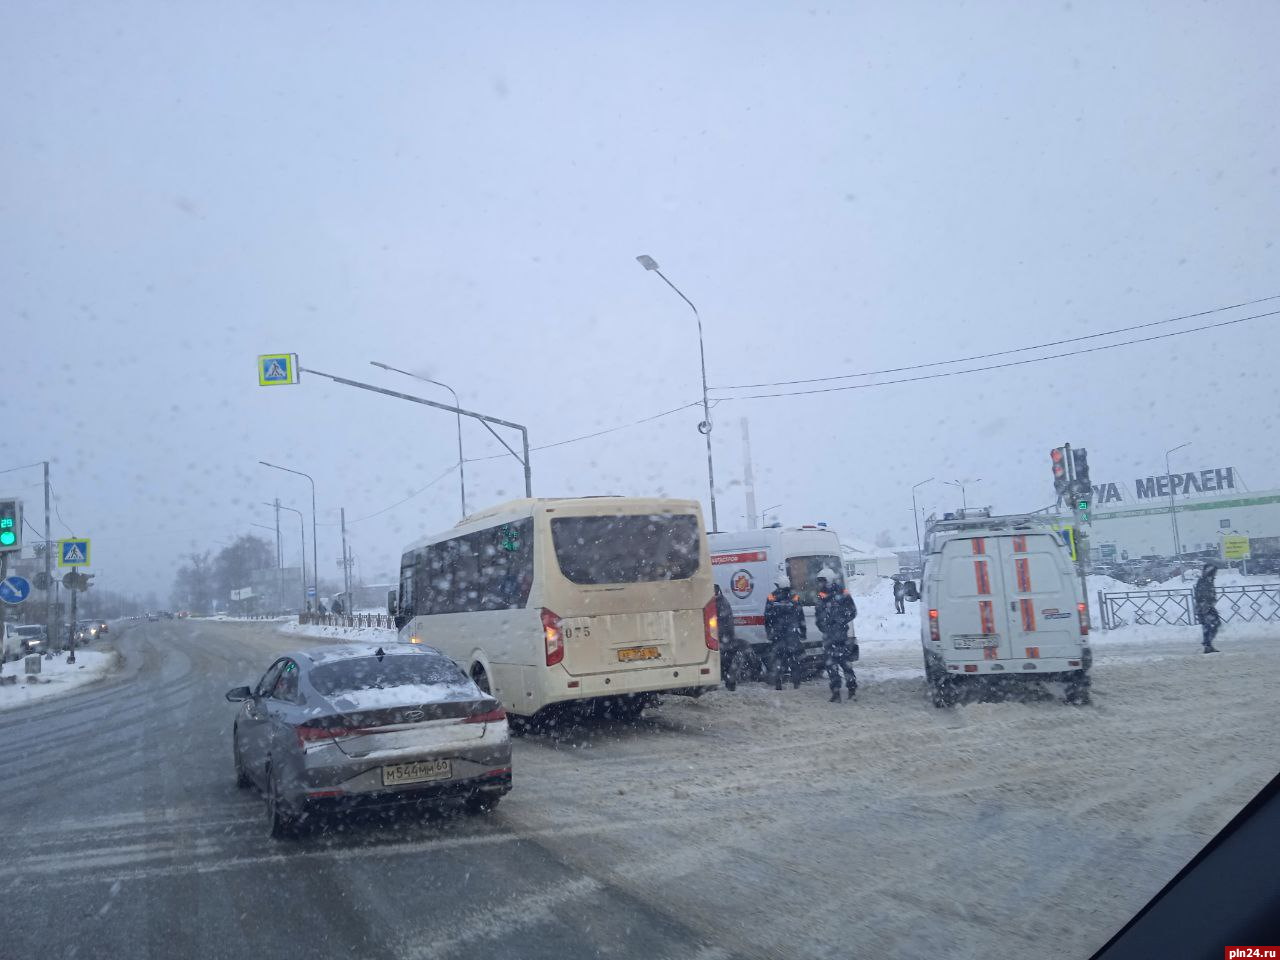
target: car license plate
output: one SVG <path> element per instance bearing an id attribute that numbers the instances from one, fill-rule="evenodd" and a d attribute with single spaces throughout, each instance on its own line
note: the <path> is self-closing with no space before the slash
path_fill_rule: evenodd
<path id="1" fill-rule="evenodd" d="M 382 767 L 382 780 L 385 787 L 420 782 L 447 779 L 451 778 L 451 761 L 446 759 L 436 759 L 387 765 Z"/>
<path id="2" fill-rule="evenodd" d="M 618 660 L 624 663 L 660 659 L 662 655 L 658 646 L 638 646 L 619 649 L 617 653 Z"/>
<path id="3" fill-rule="evenodd" d="M 971 649 L 978 648 L 999 647 L 999 637 L 982 635 L 980 636 L 958 636 L 953 639 L 955 649 Z"/>

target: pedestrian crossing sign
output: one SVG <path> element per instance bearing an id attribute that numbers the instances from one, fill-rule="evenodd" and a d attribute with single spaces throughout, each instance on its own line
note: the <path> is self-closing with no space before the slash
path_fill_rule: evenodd
<path id="1" fill-rule="evenodd" d="M 58 541 L 59 551 L 58 566 L 73 566 L 89 565 L 90 549 L 90 540 L 86 538 L 66 539 Z"/>
<path id="2" fill-rule="evenodd" d="M 259 384 L 263 386 L 296 384 L 298 380 L 298 371 L 297 354 L 287 353 L 288 354 L 258 355 L 258 362 Z"/>

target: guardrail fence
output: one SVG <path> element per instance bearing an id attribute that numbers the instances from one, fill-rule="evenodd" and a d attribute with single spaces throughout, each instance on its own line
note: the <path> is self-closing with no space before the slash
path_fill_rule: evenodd
<path id="1" fill-rule="evenodd" d="M 1098 605 L 1103 629 L 1108 630 L 1127 625 L 1195 625 L 1198 621 L 1195 615 L 1192 589 L 1166 589 L 1161 590 L 1114 592 L 1098 591 Z M 1239 622 L 1280 622 L 1280 583 L 1217 587 L 1217 609 L 1224 623 Z"/>
<path id="2" fill-rule="evenodd" d="M 371 627 L 395 629 L 394 618 L 387 614 L 322 614 L 314 612 L 303 612 L 298 614 L 298 623 L 303 624 L 309 624 L 344 627 Z"/>

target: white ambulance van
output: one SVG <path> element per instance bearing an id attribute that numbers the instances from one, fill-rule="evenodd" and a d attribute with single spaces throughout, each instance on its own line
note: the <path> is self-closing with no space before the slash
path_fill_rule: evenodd
<path id="1" fill-rule="evenodd" d="M 822 639 L 814 619 L 817 596 L 817 577 L 825 568 L 834 573 L 836 582 L 843 589 L 844 578 L 840 540 L 835 532 L 820 524 L 788 528 L 778 525 L 762 529 L 708 534 L 713 578 L 732 608 L 735 636 L 738 641 L 750 644 L 756 656 L 755 669 L 769 662 L 768 640 L 764 628 L 765 604 L 777 581 L 785 576 L 790 582 L 792 591 L 800 596 L 806 619 L 805 660 L 822 662 Z"/>
<path id="2" fill-rule="evenodd" d="M 992 517 L 987 510 L 969 510 L 928 522 L 922 590 L 922 642 L 925 671 L 935 707 L 953 706 L 966 684 L 998 684 L 1003 678 L 1063 682 L 1067 702 L 1088 703 L 1092 657 L 1088 642 L 1088 612 L 1067 547 L 1042 520 L 1030 515 Z"/>

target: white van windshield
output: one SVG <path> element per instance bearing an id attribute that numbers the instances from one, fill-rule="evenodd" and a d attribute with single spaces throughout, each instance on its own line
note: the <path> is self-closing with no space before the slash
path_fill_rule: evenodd
<path id="1" fill-rule="evenodd" d="M 557 561 L 564 576 L 574 583 L 591 585 L 683 580 L 692 577 L 699 569 L 700 558 L 698 521 L 694 515 L 668 515 L 660 514 L 553 518 L 550 524 Z"/>
<path id="2" fill-rule="evenodd" d="M 816 580 L 824 569 L 835 575 L 833 579 L 829 577 L 832 586 L 844 587 L 844 579 L 841 562 L 837 556 L 809 555 L 786 558 L 788 574 L 793 592 L 800 594 L 802 605 L 816 605 L 818 586 Z"/>

